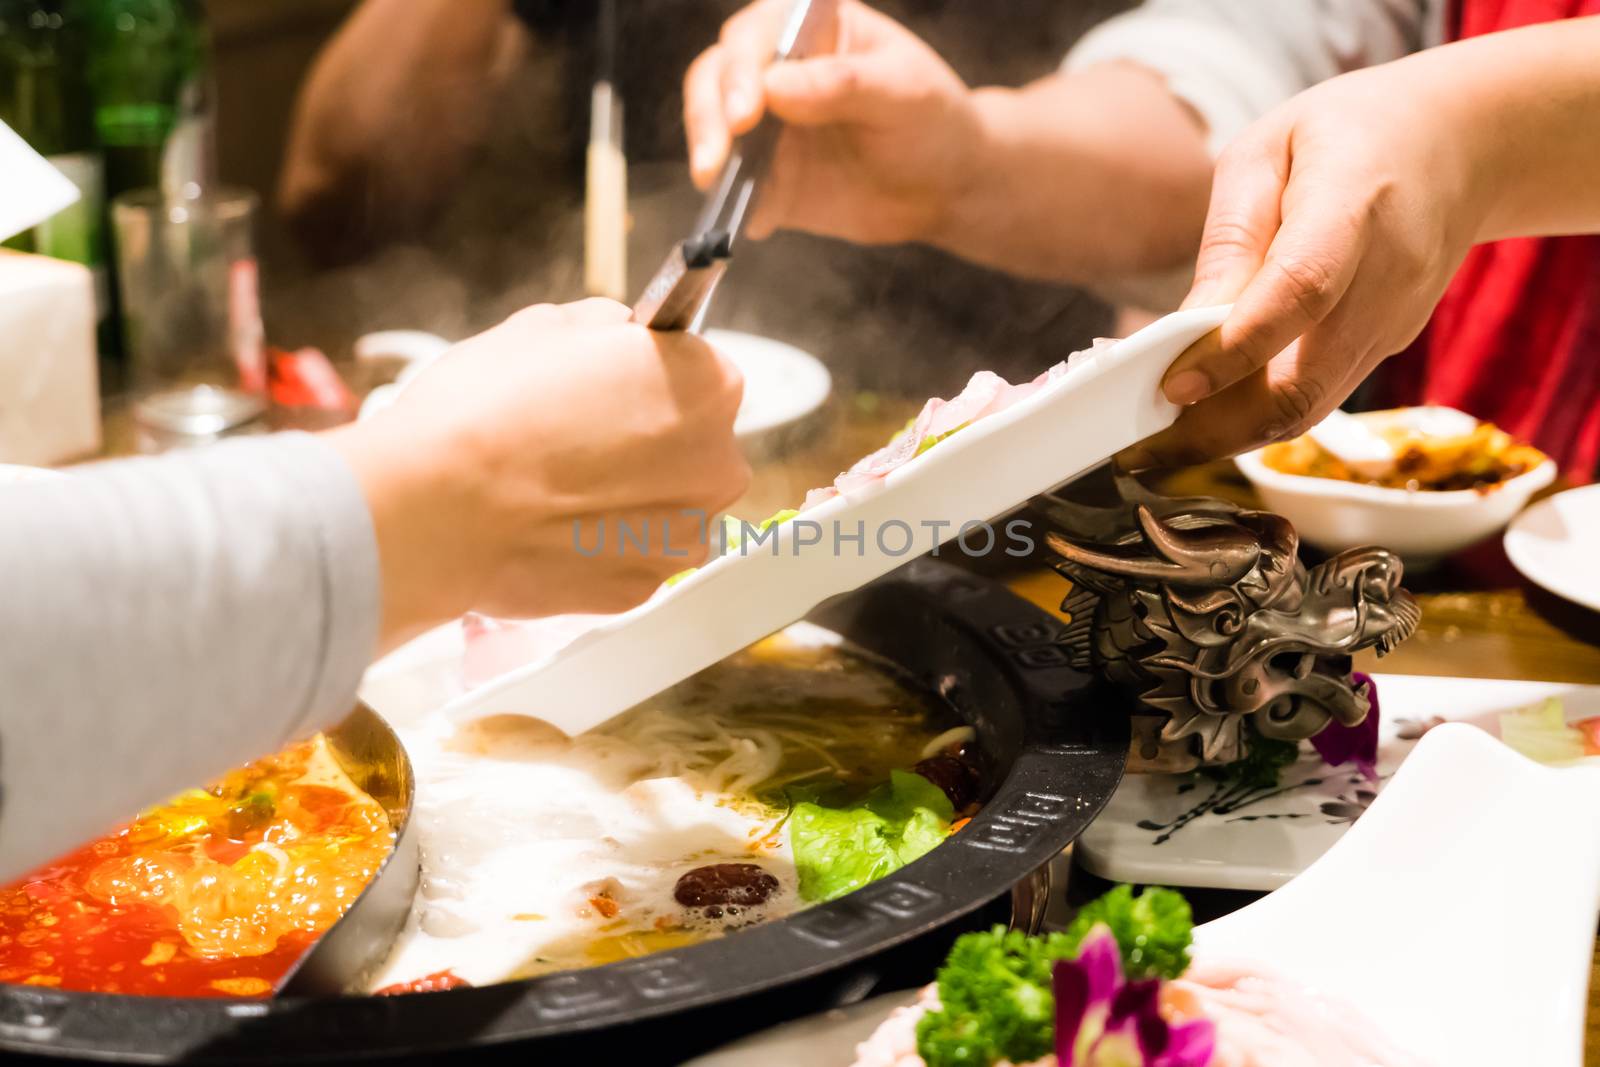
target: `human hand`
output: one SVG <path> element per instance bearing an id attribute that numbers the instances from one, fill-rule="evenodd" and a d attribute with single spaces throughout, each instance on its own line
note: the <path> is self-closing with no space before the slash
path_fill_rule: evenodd
<path id="1" fill-rule="evenodd" d="M 855 0 L 841 0 L 835 30 L 825 35 L 815 57 L 768 66 L 785 4 L 778 0 L 757 0 L 725 23 L 720 40 L 692 63 L 684 85 L 685 117 L 694 180 L 702 187 L 709 185 L 725 161 L 732 138 L 750 131 L 768 110 L 787 123 L 748 231 L 755 238 L 785 227 L 865 243 L 891 243 L 932 239 L 950 206 L 959 200 L 977 164 L 978 121 L 967 86 L 931 48 L 895 21 Z"/>
<path id="2" fill-rule="evenodd" d="M 358 475 L 374 517 L 383 583 L 383 637 L 386 646 L 470 609 L 511 617 L 626 610 L 647 598 L 667 576 L 702 562 L 708 553 L 705 523 L 743 494 L 750 472 L 731 429 L 743 387 L 737 371 L 695 336 L 652 332 L 628 321 L 629 309 L 608 300 L 587 300 L 572 304 L 534 306 L 452 349 L 413 381 L 392 405 L 370 420 L 334 432 L 330 438 Z M 646 546 L 620 545 L 619 522 L 647 532 Z M 603 550 L 593 551 L 603 529 Z"/>
<path id="3" fill-rule="evenodd" d="M 1335 78 L 1287 102 L 1241 135 L 1219 158 L 1194 286 L 1184 306 L 1235 305 L 1225 324 L 1185 352 L 1168 371 L 1163 387 L 1168 399 L 1187 406 L 1173 427 L 1118 456 L 1125 467 L 1176 466 L 1226 456 L 1301 433 L 1337 407 L 1381 360 L 1404 349 L 1418 335 L 1482 226 L 1488 200 L 1471 137 L 1473 121 L 1415 58 Z"/>

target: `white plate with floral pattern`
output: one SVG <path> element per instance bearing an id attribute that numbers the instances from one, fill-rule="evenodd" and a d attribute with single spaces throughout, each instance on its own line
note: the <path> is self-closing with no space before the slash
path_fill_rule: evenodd
<path id="1" fill-rule="evenodd" d="M 1149 884 L 1263 891 L 1279 888 L 1327 851 L 1365 811 L 1429 725 L 1439 720 L 1468 722 L 1498 736 L 1498 715 L 1553 697 L 1561 698 L 1568 721 L 1600 715 L 1600 686 L 1470 678 L 1376 675 L 1382 717 L 1376 783 L 1348 766 L 1330 768 L 1307 749 L 1299 762 L 1282 771 L 1277 788 L 1253 790 L 1195 775 L 1127 775 L 1105 811 L 1074 845 L 1075 857 L 1088 871 L 1110 880 Z"/>

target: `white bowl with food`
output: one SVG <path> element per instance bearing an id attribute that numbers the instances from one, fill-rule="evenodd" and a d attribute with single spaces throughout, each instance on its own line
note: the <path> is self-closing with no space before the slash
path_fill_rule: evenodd
<path id="1" fill-rule="evenodd" d="M 1259 494 L 1264 507 L 1291 520 L 1303 541 L 1330 552 L 1368 544 L 1388 547 L 1413 564 L 1428 564 L 1502 531 L 1536 492 L 1552 483 L 1557 473 L 1555 462 L 1492 425 L 1453 409 L 1430 406 L 1395 409 L 1334 418 L 1304 435 L 1241 455 L 1235 462 Z"/>

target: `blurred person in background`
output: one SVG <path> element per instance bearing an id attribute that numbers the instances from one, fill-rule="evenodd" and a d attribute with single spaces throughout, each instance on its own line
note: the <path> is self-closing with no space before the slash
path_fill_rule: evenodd
<path id="1" fill-rule="evenodd" d="M 597 72 L 598 0 L 362 0 L 325 45 L 301 86 L 277 196 L 283 214 L 322 268 L 302 281 L 296 268 L 265 272 L 269 321 L 334 351 L 365 330 L 412 326 L 455 337 L 532 300 L 582 294 L 584 164 L 591 86 Z M 901 392 L 917 399 L 954 392 L 980 367 L 1029 378 L 1112 325 L 1107 307 L 1081 290 L 985 270 L 922 246 L 853 247 L 793 233 L 745 249 L 720 289 L 710 325 L 771 336 L 807 348 L 828 363 L 843 394 L 859 389 Z M 744 0 L 618 0 L 616 69 L 629 167 L 630 297 L 694 220 L 701 198 L 686 177 L 681 87 L 684 70 Z M 882 0 L 939 47 L 968 78 L 1020 83 L 1052 68 L 1068 44 L 1128 0 L 1010 0 L 1005 20 L 965 0 Z M 1195 241 L 1204 207 L 1203 194 L 1193 204 Z"/>
<path id="2" fill-rule="evenodd" d="M 731 428 L 742 388 L 737 373 L 695 337 L 648 332 L 612 301 L 532 307 L 446 353 L 376 417 L 320 435 L 294 433 L 235 440 L 206 449 L 89 466 L 62 477 L 0 487 L 0 688 L 0 882 L 8 881 L 171 793 L 175 783 L 200 782 L 343 719 L 353 705 L 359 678 L 376 654 L 473 609 L 510 617 L 625 610 L 648 597 L 666 577 L 705 558 L 704 522 L 743 494 L 749 473 Z M 625 553 L 578 551 L 577 527 L 620 522 L 648 530 L 647 544 Z"/>
<path id="3" fill-rule="evenodd" d="M 461 193 L 468 171 L 497 164 L 496 151 L 508 154 L 526 183 L 547 185 L 553 176 L 578 189 L 589 120 L 590 87 L 597 73 L 598 0 L 363 0 L 321 51 L 301 90 L 279 187 L 280 204 L 307 247 L 329 262 L 357 257 L 385 240 L 419 233 Z M 677 107 L 661 90 L 672 90 L 697 46 L 736 5 L 715 0 L 654 0 L 648 7 L 622 0 L 615 76 L 631 110 L 624 130 L 630 159 L 676 157 L 680 142 Z"/>
<path id="4" fill-rule="evenodd" d="M 1519 35 L 1497 32 L 1600 12 L 1600 0 L 1350 0 L 1153 0 L 1096 28 L 1070 49 L 1060 70 L 1022 89 L 969 88 L 933 50 L 895 21 L 854 0 L 842 2 L 837 38 L 828 54 L 766 70 L 778 0 L 761 0 L 733 18 L 687 73 L 684 95 L 693 176 L 703 185 L 717 172 L 730 141 L 770 110 L 790 125 L 752 232 L 791 228 L 868 243 L 924 242 L 976 262 L 1039 278 L 1094 285 L 1157 311 L 1178 305 L 1190 285 L 1197 249 L 1202 270 L 1190 302 L 1241 300 L 1228 325 L 1174 368 L 1165 385 L 1172 400 L 1193 405 L 1173 431 L 1123 459 L 1133 467 L 1226 455 L 1302 430 L 1344 399 L 1382 359 L 1406 349 L 1376 384 L 1384 401 L 1447 403 L 1494 422 L 1554 455 L 1574 481 L 1592 477 L 1600 457 L 1600 237 L 1559 235 L 1592 233 L 1578 189 L 1595 129 L 1596 20 Z M 1566 207 L 1505 218 L 1496 201 L 1527 196 Z M 1239 138 L 1224 158 L 1213 192 L 1211 158 Z M 1486 37 L 1396 63 L 1441 43 Z"/>

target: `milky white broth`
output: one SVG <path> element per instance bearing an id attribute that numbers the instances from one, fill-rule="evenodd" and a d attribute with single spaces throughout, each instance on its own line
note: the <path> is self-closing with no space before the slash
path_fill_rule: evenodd
<path id="1" fill-rule="evenodd" d="M 592 732 L 570 740 L 544 722 L 521 715 L 497 715 L 457 729 L 432 711 L 396 721 L 418 778 L 415 817 L 424 869 L 418 902 L 406 930 L 369 988 L 406 983 L 446 970 L 475 985 L 608 962 L 699 941 L 752 921 L 788 914 L 801 907 L 780 792 L 787 783 L 839 780 L 866 788 L 919 761 L 930 742 L 952 724 L 882 666 L 842 646 L 836 634 L 800 624 L 715 666 Z M 717 862 L 757 863 L 779 882 L 766 904 L 711 917 L 674 899 L 677 879 L 693 868 Z"/>

